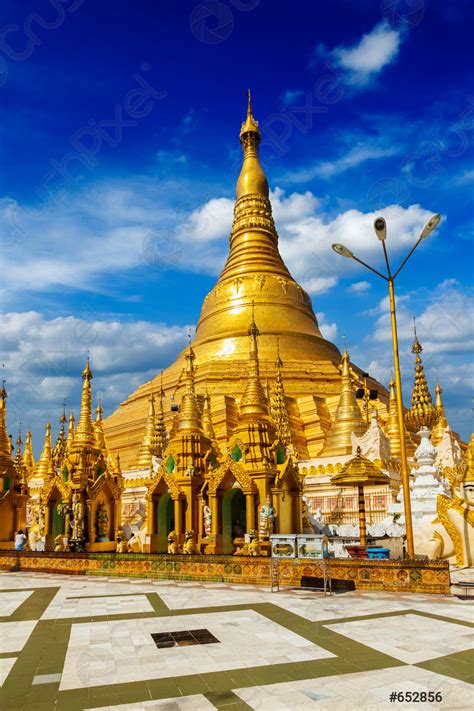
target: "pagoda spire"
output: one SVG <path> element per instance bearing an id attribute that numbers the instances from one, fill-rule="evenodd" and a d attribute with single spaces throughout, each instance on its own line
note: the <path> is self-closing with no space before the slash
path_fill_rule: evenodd
<path id="1" fill-rule="evenodd" d="M 136 464 L 136 468 L 141 469 L 149 469 L 151 466 L 151 460 L 154 443 L 156 423 L 154 400 L 154 396 L 151 392 L 149 399 L 149 406 L 147 419 L 145 428 L 145 432 L 139 449 L 138 456 Z"/>
<path id="2" fill-rule="evenodd" d="M 258 123 L 253 117 L 251 101 L 250 90 L 248 90 L 247 116 L 245 121 L 242 125 L 239 138 L 241 143 L 244 155 L 243 163 L 240 175 L 237 182 L 236 192 L 237 200 L 247 195 L 253 195 L 258 194 L 268 199 L 269 193 L 269 188 L 267 179 L 260 163 L 258 152 L 258 148 L 261 138 L 261 134 Z"/>
<path id="3" fill-rule="evenodd" d="M 389 408 L 386 432 L 389 438 L 390 443 L 391 457 L 401 457 L 401 440 L 397 412 L 397 399 L 394 379 L 392 377 L 389 383 Z"/>
<path id="4" fill-rule="evenodd" d="M 448 421 L 445 414 L 444 406 L 441 395 L 443 391 L 438 381 L 435 390 L 435 408 L 438 414 L 438 419 L 432 430 L 431 440 L 434 446 L 437 446 L 441 441 L 445 430 L 448 425 Z"/>
<path id="5" fill-rule="evenodd" d="M 94 423 L 94 427 L 96 439 L 96 443 L 101 452 L 106 459 L 109 455 L 109 453 L 106 439 L 103 427 L 103 409 L 100 400 L 99 401 L 96 410 L 96 418 Z"/>
<path id="6" fill-rule="evenodd" d="M 202 422 L 203 430 L 207 437 L 212 441 L 216 440 L 211 414 L 210 397 L 208 392 L 206 388 L 206 393 L 204 399 L 203 411 L 202 416 Z"/>
<path id="7" fill-rule="evenodd" d="M 51 436 L 51 423 L 48 421 L 46 428 L 44 444 L 42 452 L 37 462 L 35 472 L 35 477 L 41 478 L 45 481 L 51 477 L 53 477 L 55 473 L 53 460 L 53 456 Z"/>
<path id="8" fill-rule="evenodd" d="M 81 405 L 79 420 L 75 433 L 74 442 L 74 447 L 76 448 L 86 446 L 96 447 L 95 431 L 92 416 L 92 391 L 91 382 L 93 375 L 90 366 L 89 357 L 87 357 L 86 365 L 82 374 L 83 382 Z"/>
<path id="9" fill-rule="evenodd" d="M 412 351 L 415 355 L 415 370 L 414 383 L 411 401 L 411 407 L 407 412 L 405 416 L 406 422 L 409 428 L 417 433 L 423 427 L 430 429 L 436 424 L 439 414 L 432 404 L 432 398 L 430 393 L 428 387 L 423 364 L 420 354 L 423 349 L 421 344 L 418 339 L 416 329 L 416 321 L 414 327 L 414 341 L 412 347 Z"/>
<path id="10" fill-rule="evenodd" d="M 60 419 L 60 428 L 53 451 L 53 460 L 55 468 L 60 467 L 62 463 L 66 453 L 66 446 L 65 425 L 67 421 L 65 410 L 65 402 L 63 408 L 63 413 Z"/>
<path id="11" fill-rule="evenodd" d="M 15 455 L 14 464 L 17 479 L 22 489 L 25 490 L 27 486 L 28 473 L 25 465 L 23 457 L 22 450 L 23 441 L 21 437 L 21 424 L 17 440 L 16 441 L 16 451 Z"/>
<path id="12" fill-rule="evenodd" d="M 249 343 L 249 370 L 246 386 L 240 402 L 240 415 L 246 419 L 260 419 L 268 417 L 268 409 L 267 402 L 262 384 L 260 379 L 259 366 L 258 341 L 259 331 L 254 318 L 254 306 L 252 303 L 252 319 L 248 329 Z"/>
<path id="13" fill-rule="evenodd" d="M 167 434 L 164 416 L 164 411 L 163 404 L 164 394 L 162 380 L 162 371 L 161 373 L 160 388 L 158 413 L 156 417 L 156 422 L 153 445 L 153 454 L 158 457 L 162 457 L 167 444 Z"/>
<path id="14" fill-rule="evenodd" d="M 178 420 L 178 431 L 189 430 L 202 431 L 202 426 L 200 412 L 195 391 L 195 372 L 194 365 L 195 355 L 190 343 L 185 353 L 185 391 L 182 398 Z"/>
<path id="15" fill-rule="evenodd" d="M 339 359 L 339 354 L 336 348 L 323 339 L 309 297 L 301 286 L 295 282 L 281 257 L 278 247 L 278 236 L 272 216 L 268 182 L 259 159 L 260 129 L 254 115 L 249 92 L 247 99 L 247 114 L 241 128 L 239 137 L 243 152 L 243 162 L 236 186 L 236 198 L 233 223 L 230 238 L 230 252 L 219 280 L 204 302 L 196 332 L 195 347 L 206 344 L 206 354 L 210 351 L 215 359 L 232 342 L 232 352 L 241 360 L 246 352 L 245 334 L 249 322 L 252 301 L 260 305 L 259 324 L 262 333 L 275 333 L 281 336 L 282 353 L 311 350 L 311 345 L 322 353 L 330 352 L 333 360 Z M 303 334 L 301 346 L 289 347 L 289 342 L 299 338 Z"/>
<path id="16" fill-rule="evenodd" d="M 5 380 L 3 380 L 2 387 L 0 393 L 0 467 L 6 468 L 10 471 L 13 467 L 12 448 L 11 441 L 7 431 L 6 416 L 6 402 L 8 395 L 5 386 Z"/>
<path id="17" fill-rule="evenodd" d="M 277 345 L 276 375 L 275 384 L 270 399 L 270 412 L 275 428 L 277 435 L 283 444 L 287 446 L 291 443 L 291 435 L 290 422 L 286 403 L 285 394 L 282 376 L 282 369 L 283 365 L 279 351 L 278 338 Z"/>
<path id="18" fill-rule="evenodd" d="M 26 434 L 25 445 L 23 456 L 23 463 L 26 469 L 29 478 L 33 475 L 35 468 L 35 462 L 33 454 L 32 443 L 32 435 L 29 429 Z"/>
<path id="19" fill-rule="evenodd" d="M 355 392 L 353 386 L 349 355 L 345 346 L 341 362 L 341 392 L 335 415 L 335 419 L 332 425 L 328 441 L 322 452 L 322 456 L 332 456 L 342 454 L 352 454 L 352 449 L 351 433 L 361 436 L 367 428 L 364 422 L 361 411 L 357 403 Z"/>
<path id="20" fill-rule="evenodd" d="M 67 443 L 67 447 L 69 453 L 74 445 L 75 433 L 75 420 L 73 412 L 71 412 L 69 418 L 68 426 Z"/>

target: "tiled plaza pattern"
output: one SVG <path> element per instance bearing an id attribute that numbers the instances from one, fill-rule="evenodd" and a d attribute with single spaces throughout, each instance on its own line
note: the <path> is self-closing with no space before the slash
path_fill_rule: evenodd
<path id="1" fill-rule="evenodd" d="M 98 577 L 90 578 L 63 575 L 0 572 L 0 709 L 6 709 L 181 709 L 335 709 L 468 709 L 473 707 L 474 656 L 472 652 L 474 604 L 442 595 L 358 591 L 325 597 L 321 592 L 299 589 L 271 593 L 267 588 L 248 585 Z M 151 634 L 207 629 L 219 642 L 158 648 Z M 389 702 L 393 692 L 423 692 L 441 695 L 442 701 L 419 703 Z"/>

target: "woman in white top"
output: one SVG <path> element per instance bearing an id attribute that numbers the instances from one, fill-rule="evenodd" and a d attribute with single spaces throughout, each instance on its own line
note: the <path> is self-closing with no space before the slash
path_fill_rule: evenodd
<path id="1" fill-rule="evenodd" d="M 15 537 L 15 550 L 17 551 L 21 551 L 24 549 L 24 545 L 27 539 L 27 538 L 23 531 L 19 530 Z"/>

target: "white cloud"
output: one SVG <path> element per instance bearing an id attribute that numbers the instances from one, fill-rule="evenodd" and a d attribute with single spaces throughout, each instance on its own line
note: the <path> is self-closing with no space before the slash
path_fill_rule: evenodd
<path id="1" fill-rule="evenodd" d="M 316 315 L 318 322 L 319 327 L 322 334 L 325 339 L 334 343 L 337 335 L 337 323 L 327 323 L 325 319 L 326 319 L 326 315 L 322 312 L 318 312 Z"/>
<path id="2" fill-rule="evenodd" d="M 423 310 L 419 313 L 419 300 L 410 299 L 410 295 L 405 295 L 404 299 L 397 301 L 397 317 L 399 336 L 400 341 L 413 339 L 413 317 L 416 317 L 417 334 L 426 351 L 432 355 L 439 353 L 449 354 L 474 352 L 474 300 L 469 294 L 454 288 L 449 288 L 450 280 L 446 280 L 433 290 L 433 296 L 431 302 L 424 306 Z M 370 335 L 370 339 L 381 343 L 391 341 L 390 313 L 387 299 L 383 299 L 378 306 L 381 314 L 377 319 L 374 330 Z"/>
<path id="3" fill-rule="evenodd" d="M 332 51 L 332 56 L 340 68 L 346 72 L 348 81 L 365 85 L 385 67 L 390 64 L 397 58 L 402 38 L 401 32 L 390 27 L 385 21 L 375 26 L 370 32 L 366 34 L 356 43 L 350 47 L 338 47 Z"/>
<path id="4" fill-rule="evenodd" d="M 370 282 L 366 281 L 361 281 L 359 282 L 355 282 L 351 285 L 348 287 L 348 291 L 352 293 L 360 294 L 365 293 L 369 290 L 370 290 L 372 286 Z"/>
<path id="5" fill-rule="evenodd" d="M 159 270 L 171 268 L 179 271 L 218 275 L 226 259 L 233 212 L 233 200 L 226 198 L 212 198 L 193 210 L 184 202 L 173 208 L 165 199 L 163 185 L 150 180 L 138 179 L 125 183 L 115 182 L 93 186 L 70 196 L 67 203 L 58 203 L 38 216 L 11 200 L 3 200 L 3 217 L 0 228 L 6 248 L 3 254 L 5 301 L 8 296 L 15 308 L 17 297 L 24 298 L 27 293 L 79 289 L 91 292 L 112 293 L 119 288 L 121 276 L 137 269 L 155 267 L 159 279 Z M 376 266 L 383 261 L 379 244 L 374 237 L 372 224 L 376 214 L 349 209 L 335 216 L 326 214 L 323 201 L 309 191 L 288 193 L 277 187 L 271 196 L 275 221 L 280 237 L 280 251 L 291 272 L 311 293 L 320 294 L 336 286 L 341 276 L 361 273 L 357 265 L 334 254 L 330 245 L 337 240 L 343 242 L 363 259 L 369 259 Z M 397 238 L 389 243 L 394 257 L 413 244 L 431 213 L 419 205 L 404 207 L 392 205 L 376 213 L 387 216 Z M 11 209 L 17 210 L 12 224 Z M 19 231 L 11 233 L 16 224 Z"/>
<path id="6" fill-rule="evenodd" d="M 320 161 L 308 166 L 285 173 L 282 178 L 287 184 L 306 182 L 315 178 L 329 179 L 335 176 L 341 174 L 370 160 L 375 160 L 389 157 L 397 154 L 400 150 L 399 146 L 395 145 L 389 146 L 377 146 L 360 143 L 351 148 L 338 158 L 332 161 Z"/>
<path id="7" fill-rule="evenodd" d="M 24 429 L 31 426 L 38 446 L 38 438 L 42 441 L 45 421 L 50 417 L 54 422 L 60 415 L 62 401 L 66 397 L 68 410 L 73 409 L 78 413 L 82 381 L 81 376 L 86 356 L 89 350 L 93 374 L 94 402 L 100 397 L 108 415 L 139 385 L 154 376 L 160 368 L 168 366 L 187 343 L 188 326 L 178 326 L 140 321 L 128 323 L 115 319 L 105 320 L 91 313 L 88 319 L 71 316 L 49 319 L 37 311 L 7 313 L 0 317 L 5 375 L 9 392 L 8 417 L 10 432 L 15 433 L 21 420 Z"/>
<path id="8" fill-rule="evenodd" d="M 474 170 L 465 170 L 457 176 L 451 180 L 449 184 L 452 186 L 459 186 L 468 185 L 474 182 Z"/>
<path id="9" fill-rule="evenodd" d="M 304 91 L 299 89 L 294 90 L 286 89 L 280 96 L 281 101 L 287 106 L 294 104 L 296 100 L 297 100 L 304 96 Z"/>

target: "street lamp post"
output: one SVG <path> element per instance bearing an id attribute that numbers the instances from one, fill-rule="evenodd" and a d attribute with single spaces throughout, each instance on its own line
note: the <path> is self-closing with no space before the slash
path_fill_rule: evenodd
<path id="1" fill-rule="evenodd" d="M 353 259 L 383 279 L 388 283 L 393 352 L 396 388 L 397 416 L 400 435 L 400 441 L 402 476 L 402 484 L 404 495 L 404 509 L 406 525 L 406 551 L 409 558 L 414 558 L 413 535 L 408 466 L 404 430 L 404 419 L 402 393 L 401 377 L 399 357 L 394 282 L 396 277 L 420 243 L 425 238 L 436 228 L 442 217 L 437 214 L 432 216 L 423 229 L 418 240 L 394 274 L 392 275 L 385 242 L 387 229 L 385 219 L 381 217 L 376 218 L 374 222 L 374 228 L 378 238 L 382 242 L 382 246 L 387 269 L 387 276 L 381 273 L 354 255 L 351 251 L 341 244 L 333 244 L 332 247 L 335 252 L 347 258 Z"/>

